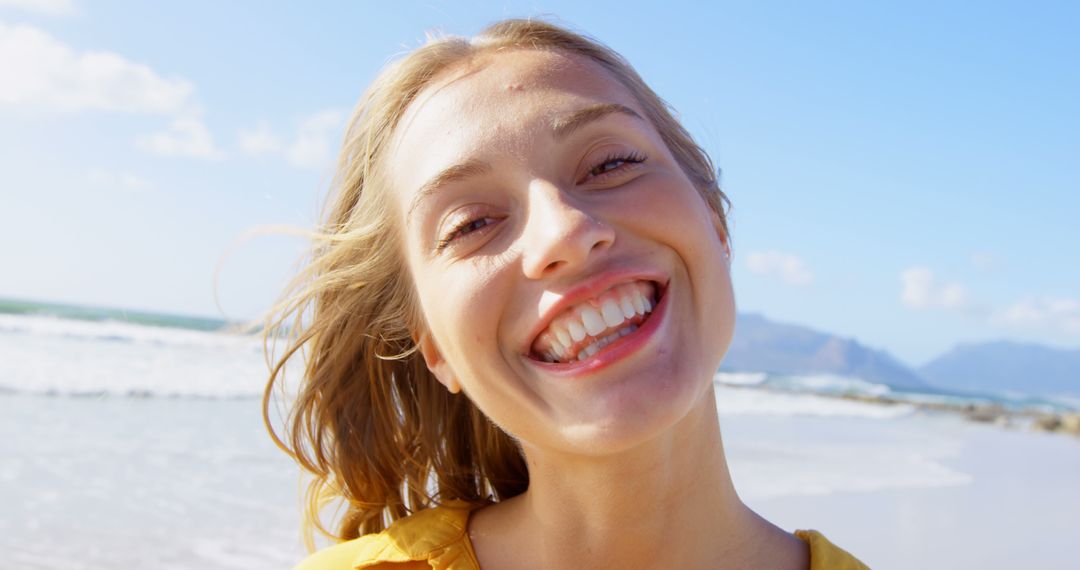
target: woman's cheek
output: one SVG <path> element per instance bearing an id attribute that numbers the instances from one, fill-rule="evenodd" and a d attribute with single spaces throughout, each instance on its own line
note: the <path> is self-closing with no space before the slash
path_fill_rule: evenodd
<path id="1" fill-rule="evenodd" d="M 435 304 L 440 307 L 449 325 L 445 328 L 449 343 L 456 345 L 459 359 L 463 360 L 461 368 L 467 369 L 486 361 L 499 353 L 497 333 L 499 329 L 499 316 L 504 296 L 497 281 L 482 273 L 462 271 L 457 271 L 439 278 L 436 283 L 441 286 L 434 289 Z"/>

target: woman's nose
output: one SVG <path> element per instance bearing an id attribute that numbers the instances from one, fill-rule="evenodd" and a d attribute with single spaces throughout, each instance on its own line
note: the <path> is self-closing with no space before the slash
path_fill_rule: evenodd
<path id="1" fill-rule="evenodd" d="M 611 246 L 615 238 L 614 229 L 597 216 L 586 200 L 563 192 L 555 184 L 537 183 L 530 187 L 528 198 L 528 213 L 523 238 L 523 270 L 527 278 L 536 279 L 547 277 L 581 266 L 596 252 Z"/>

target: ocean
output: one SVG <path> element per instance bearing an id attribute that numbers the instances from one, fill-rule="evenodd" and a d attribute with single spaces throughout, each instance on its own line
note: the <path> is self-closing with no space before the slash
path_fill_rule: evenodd
<path id="1" fill-rule="evenodd" d="M 5 435 L 0 461 L 0 568 L 288 568 L 303 556 L 299 532 L 300 473 L 270 441 L 261 420 L 260 400 L 267 373 L 261 337 L 226 332 L 236 328 L 220 320 L 17 301 L 0 301 L 0 417 Z M 779 376 L 760 373 L 718 373 L 715 383 L 726 451 L 740 497 L 764 516 L 785 529 L 816 528 L 875 568 L 1069 568 L 1072 521 L 1080 501 L 1074 473 L 1080 472 L 1080 439 L 972 423 L 954 415 L 923 410 L 918 402 L 992 402 L 1015 409 L 1065 410 L 1073 404 L 1021 396 L 899 392 L 883 385 L 827 375 Z M 884 405 L 830 397 L 837 394 L 887 395 L 900 402 Z"/>

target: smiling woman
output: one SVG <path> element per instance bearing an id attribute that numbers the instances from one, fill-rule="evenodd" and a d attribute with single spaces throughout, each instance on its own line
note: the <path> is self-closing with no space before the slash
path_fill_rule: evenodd
<path id="1" fill-rule="evenodd" d="M 310 524 L 343 542 L 306 559 L 303 568 L 604 568 L 608 567 L 861 568 L 865 567 L 814 531 L 783 532 L 744 505 L 733 488 L 723 449 L 711 380 L 732 338 L 735 311 L 729 270 L 730 248 L 725 206 L 711 163 L 663 103 L 618 55 L 590 39 L 544 22 L 515 20 L 498 23 L 473 39 L 435 39 L 382 73 L 360 103 L 346 137 L 334 197 L 306 268 L 268 322 L 267 330 L 289 329 L 293 343 L 276 362 L 263 407 L 268 408 L 287 361 L 305 352 L 305 372 L 282 446 L 313 476 L 306 516 Z M 320 521 L 320 508 L 332 499 L 343 500 L 345 511 L 333 532 Z"/>

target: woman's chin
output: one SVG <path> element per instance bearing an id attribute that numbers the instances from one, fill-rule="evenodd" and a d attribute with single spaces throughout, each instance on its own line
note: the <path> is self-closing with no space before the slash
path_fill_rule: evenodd
<path id="1" fill-rule="evenodd" d="M 576 402 L 573 409 L 564 410 L 561 418 L 556 420 L 556 441 L 536 442 L 538 447 L 555 447 L 567 452 L 597 456 L 617 454 L 648 443 L 670 432 L 709 399 L 705 397 L 711 386 L 711 374 L 708 382 L 702 382 L 700 375 L 693 379 L 677 376 L 654 376 L 651 380 L 643 375 L 633 381 L 629 381 L 619 390 L 596 395 L 584 401 Z"/>

